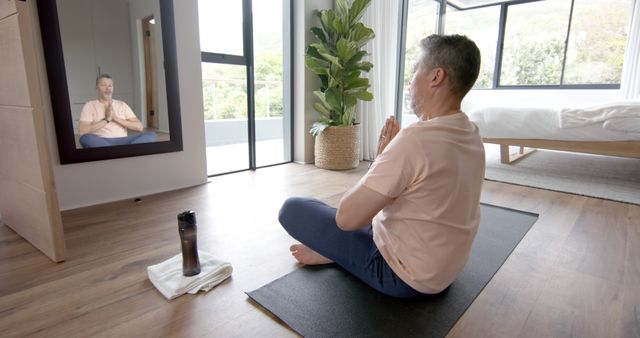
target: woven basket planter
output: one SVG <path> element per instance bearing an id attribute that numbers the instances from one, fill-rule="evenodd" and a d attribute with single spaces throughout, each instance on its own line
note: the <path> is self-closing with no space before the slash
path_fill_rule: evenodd
<path id="1" fill-rule="evenodd" d="M 325 129 L 320 135 L 316 136 L 314 149 L 315 161 L 316 166 L 323 169 L 340 170 L 352 169 L 358 166 L 360 158 L 360 150 L 361 128 L 359 124 L 348 126 L 332 126 Z"/>

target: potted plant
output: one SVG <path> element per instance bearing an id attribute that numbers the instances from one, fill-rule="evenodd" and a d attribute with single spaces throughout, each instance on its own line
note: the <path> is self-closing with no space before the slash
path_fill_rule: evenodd
<path id="1" fill-rule="evenodd" d="M 368 54 L 361 48 L 374 37 L 374 32 L 360 21 L 371 0 L 354 0 L 349 7 L 349 0 L 337 0 L 334 9 L 315 11 L 321 25 L 310 29 L 319 42 L 309 44 L 306 51 L 306 66 L 319 77 L 321 85 L 314 93 L 319 100 L 312 105 L 320 115 L 318 121 L 314 123 L 310 131 L 315 137 L 315 166 L 326 169 L 354 169 L 359 163 L 360 139 L 360 126 L 355 119 L 355 108 L 358 100 L 371 101 L 374 96 L 367 90 L 370 86 L 368 78 L 361 77 L 362 72 L 367 72 L 374 66 L 369 62 L 362 59 Z"/>

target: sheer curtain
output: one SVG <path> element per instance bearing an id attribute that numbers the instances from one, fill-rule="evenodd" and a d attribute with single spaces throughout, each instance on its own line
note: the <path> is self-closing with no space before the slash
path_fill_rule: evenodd
<path id="1" fill-rule="evenodd" d="M 368 59 L 374 66 L 368 74 L 371 86 L 370 90 L 375 98 L 370 102 L 359 101 L 357 108 L 360 121 L 362 125 L 362 143 L 361 150 L 362 158 L 366 160 L 373 160 L 376 154 L 378 135 L 386 117 L 394 114 L 395 95 L 397 46 L 399 0 L 373 0 L 364 15 L 362 20 L 365 25 L 372 28 L 376 37 L 366 45 L 365 49 L 369 54 Z"/>
<path id="2" fill-rule="evenodd" d="M 625 56 L 623 67 L 621 82 L 621 89 L 624 99 L 640 99 L 640 0 L 635 0 L 631 18 L 631 22 Z"/>

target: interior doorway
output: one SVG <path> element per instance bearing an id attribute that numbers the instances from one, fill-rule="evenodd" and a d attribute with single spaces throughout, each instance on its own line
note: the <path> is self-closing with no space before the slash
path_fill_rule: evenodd
<path id="1" fill-rule="evenodd" d="M 157 67 L 156 62 L 156 44 L 155 19 L 153 15 L 142 19 L 142 28 L 144 51 L 145 94 L 146 100 L 146 129 L 157 130 L 158 128 L 158 92 L 157 75 L 156 71 Z"/>

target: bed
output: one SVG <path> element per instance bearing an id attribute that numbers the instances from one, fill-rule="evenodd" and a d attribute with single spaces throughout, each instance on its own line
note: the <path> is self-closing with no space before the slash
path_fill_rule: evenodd
<path id="1" fill-rule="evenodd" d="M 500 144 L 501 163 L 512 163 L 524 157 L 537 149 L 546 149 L 634 158 L 640 158 L 640 101 L 625 101 L 587 107 L 568 108 L 546 107 L 511 107 L 491 106 L 479 107 L 469 111 L 469 117 L 479 127 L 484 143 Z M 511 153 L 510 146 L 517 146 L 517 152 Z"/>

